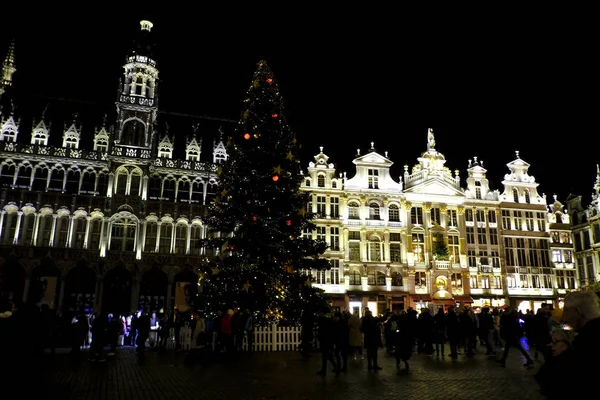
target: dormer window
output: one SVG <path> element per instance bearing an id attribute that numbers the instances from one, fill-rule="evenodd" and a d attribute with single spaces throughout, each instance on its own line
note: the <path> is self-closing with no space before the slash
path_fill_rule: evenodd
<path id="1" fill-rule="evenodd" d="M 371 189 L 378 189 L 378 170 L 376 169 L 368 169 L 368 188 Z"/>
<path id="2" fill-rule="evenodd" d="M 480 181 L 476 181 L 475 184 L 475 195 L 476 199 L 481 199 L 481 183 Z"/>
<path id="3" fill-rule="evenodd" d="M 66 145 L 63 147 L 70 148 L 77 148 L 77 144 L 76 140 L 72 139 L 67 139 L 64 144 Z"/>
<path id="4" fill-rule="evenodd" d="M 337 185 L 336 181 L 332 181 L 331 186 L 331 188 L 336 189 L 337 187 Z"/>
<path id="5" fill-rule="evenodd" d="M 515 189 L 517 188 L 513 189 L 513 199 L 515 203 L 519 203 L 519 194 L 517 189 Z"/>
<path id="6" fill-rule="evenodd" d="M 325 176 L 323 175 L 319 175 L 318 178 L 318 187 L 320 188 L 324 188 L 325 186 Z"/>
<path id="7" fill-rule="evenodd" d="M 46 145 L 46 140 L 45 138 L 35 137 L 33 141 L 33 144 L 36 145 Z"/>
<path id="8" fill-rule="evenodd" d="M 528 204 L 530 204 L 531 199 L 530 198 L 530 194 L 529 190 L 525 190 L 525 202 Z"/>
<path id="9" fill-rule="evenodd" d="M 306 187 L 310 187 L 310 179 L 306 179 L 305 181 L 305 185 Z"/>

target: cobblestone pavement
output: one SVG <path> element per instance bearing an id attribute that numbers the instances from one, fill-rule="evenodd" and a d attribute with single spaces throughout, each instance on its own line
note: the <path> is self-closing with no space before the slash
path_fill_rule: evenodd
<path id="1" fill-rule="evenodd" d="M 380 351 L 381 372 L 367 372 L 365 361 L 350 359 L 348 371 L 337 376 L 330 370 L 325 378 L 315 374 L 320 367 L 320 358 L 318 353 L 307 359 L 293 352 L 242 354 L 238 356 L 227 357 L 223 354 L 200 353 L 187 355 L 170 351 L 160 352 L 149 351 L 140 358 L 132 348 L 122 348 L 104 363 L 91 362 L 87 360 L 75 361 L 67 354 L 57 356 L 45 367 L 46 396 L 63 399 L 211 399 L 280 399 L 285 400 L 308 399 L 312 400 L 327 399 L 361 400 L 372 399 L 470 399 L 541 399 L 533 376 L 541 364 L 537 362 L 534 367 L 524 369 L 522 356 L 512 349 L 506 368 L 502 368 L 494 359 L 481 355 L 470 358 L 461 355 L 456 361 L 414 354 L 411 363 L 410 372 L 396 371 L 394 358 Z"/>

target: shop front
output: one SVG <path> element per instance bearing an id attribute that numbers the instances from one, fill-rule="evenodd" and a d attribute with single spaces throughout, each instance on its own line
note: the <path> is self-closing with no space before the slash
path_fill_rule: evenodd
<path id="1" fill-rule="evenodd" d="M 537 298 L 515 297 L 511 297 L 510 301 L 510 305 L 516 308 L 523 313 L 527 313 L 527 310 L 532 311 L 536 313 L 538 309 L 542 308 L 545 305 L 550 305 L 555 308 L 559 307 L 556 299 L 547 298 L 543 298 L 535 297 Z"/>
<path id="2" fill-rule="evenodd" d="M 504 297 L 484 297 L 480 298 L 473 298 L 472 306 L 479 308 L 487 307 L 494 308 L 501 308 L 505 306 L 506 302 Z"/>

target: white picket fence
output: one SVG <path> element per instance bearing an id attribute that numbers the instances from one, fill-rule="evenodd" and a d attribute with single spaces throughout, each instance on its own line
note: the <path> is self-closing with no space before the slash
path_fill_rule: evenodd
<path id="1" fill-rule="evenodd" d="M 260 327 L 256 327 L 254 331 L 254 336 L 253 351 L 292 351 L 296 350 L 301 342 L 300 327 L 280 327 L 276 324 L 272 324 L 271 326 Z M 245 336 L 243 346 L 243 350 L 248 350 L 248 342 Z"/>
<path id="2" fill-rule="evenodd" d="M 254 339 L 252 351 L 258 352 L 279 351 L 293 351 L 297 350 L 301 342 L 300 327 L 279 327 L 276 323 L 270 326 L 256 327 L 253 333 Z M 192 347 L 191 328 L 187 327 L 181 327 L 180 338 L 181 348 L 184 350 L 190 350 Z M 175 349 L 175 333 L 172 327 L 170 337 L 167 343 L 167 349 Z M 218 338 L 216 332 L 212 339 L 212 349 L 216 348 Z M 248 351 L 248 343 L 247 336 L 244 336 L 243 345 L 243 350 Z"/>

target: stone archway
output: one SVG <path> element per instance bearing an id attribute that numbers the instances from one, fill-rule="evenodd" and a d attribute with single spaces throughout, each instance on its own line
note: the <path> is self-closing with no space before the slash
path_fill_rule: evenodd
<path id="1" fill-rule="evenodd" d="M 83 312 L 87 313 L 91 313 L 94 307 L 96 291 L 96 272 L 90 266 L 87 260 L 82 259 L 77 262 L 75 266 L 69 270 L 65 278 L 65 288 L 63 302 L 63 312 L 71 314 Z"/>
<path id="2" fill-rule="evenodd" d="M 197 289 L 198 275 L 189 267 L 184 267 L 174 276 L 172 292 L 172 304 L 174 308 L 178 308 L 180 311 L 185 312 L 190 310 L 197 293 Z"/>
<path id="3" fill-rule="evenodd" d="M 109 313 L 126 315 L 131 311 L 130 308 L 132 285 L 133 279 L 131 272 L 122 266 L 116 266 L 107 272 L 103 280 L 102 310 Z"/>
<path id="4" fill-rule="evenodd" d="M 23 300 L 23 296 L 25 288 L 26 274 L 25 270 L 21 264 L 15 258 L 9 258 L 5 259 L 0 259 L 0 300 L 19 303 Z"/>
<path id="5" fill-rule="evenodd" d="M 32 303 L 39 303 L 46 304 L 51 308 L 56 308 L 59 302 L 59 298 L 61 281 L 60 279 L 61 273 L 60 269 L 55 264 L 53 259 L 46 258 L 41 260 L 41 264 L 36 267 L 32 270 L 27 298 L 27 302 Z"/>
<path id="6" fill-rule="evenodd" d="M 168 282 L 168 275 L 158 266 L 153 266 L 145 271 L 142 275 L 140 282 L 140 289 L 138 303 L 138 308 L 157 313 L 166 306 L 166 301 Z"/>

